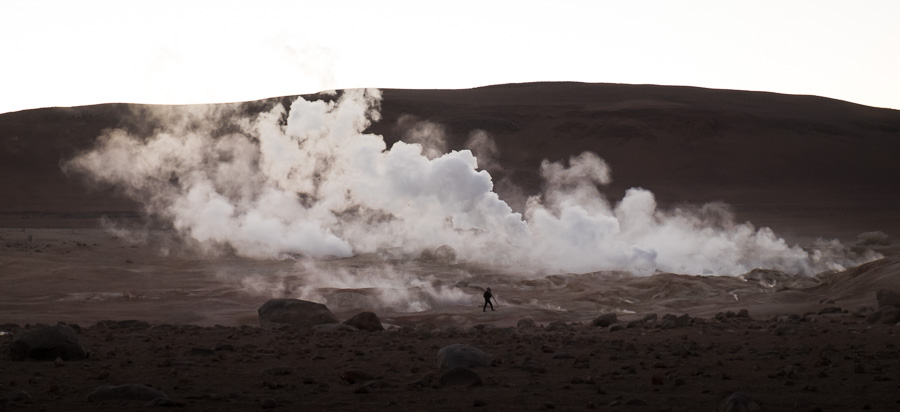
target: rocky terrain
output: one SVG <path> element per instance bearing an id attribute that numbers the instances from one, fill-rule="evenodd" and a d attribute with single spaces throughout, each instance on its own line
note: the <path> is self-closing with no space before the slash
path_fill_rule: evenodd
<path id="1" fill-rule="evenodd" d="M 217 106 L 147 106 L 120 104 L 32 110 L 0 115 L 0 410 L 30 411 L 182 409 L 187 410 L 508 410 L 795 411 L 900 410 L 900 353 L 896 336 L 900 303 L 900 250 L 895 240 L 900 230 L 900 112 L 816 97 L 678 87 L 564 83 L 536 83 L 451 91 L 384 90 L 380 120 L 366 131 L 381 134 L 388 147 L 401 140 L 418 142 L 439 151 L 466 149 L 474 129 L 488 133 L 497 147 L 478 159 L 482 170 L 490 171 L 496 193 L 518 212 L 529 195 L 541 192 L 541 160 L 560 161 L 587 150 L 599 154 L 614 170 L 603 193 L 615 203 L 631 186 L 653 190 L 660 208 L 692 210 L 707 202 L 724 202 L 735 214 L 734 221 L 769 227 L 798 251 L 826 260 L 832 252 L 862 263 L 805 276 L 763 266 L 734 276 L 696 275 L 655 270 L 643 277 L 624 271 L 547 272 L 465 261 L 449 245 L 406 254 L 387 248 L 343 258 L 281 254 L 274 258 L 250 258 L 226 247 L 207 251 L 174 229 L 175 225 L 113 185 L 95 185 L 85 175 L 63 171 L 65 162 L 93 147 L 103 130 L 118 129 L 146 138 L 162 127 L 159 119 L 192 119 L 198 113 L 257 115 L 293 97 Z M 424 142 L 419 127 L 441 128 L 442 142 Z M 496 299 L 495 311 L 482 311 L 482 293 L 490 286 Z M 212 131 L 217 139 L 235 131 L 223 126 Z"/>

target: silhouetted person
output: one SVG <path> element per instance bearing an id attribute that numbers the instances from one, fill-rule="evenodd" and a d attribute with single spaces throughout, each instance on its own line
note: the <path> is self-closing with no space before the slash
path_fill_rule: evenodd
<path id="1" fill-rule="evenodd" d="M 487 288 L 483 295 L 485 302 L 483 309 L 483 313 L 484 312 L 489 304 L 493 312 L 494 308 L 491 302 L 491 300 L 493 297 L 492 293 L 490 288 Z M 494 298 L 494 301 L 496 301 L 496 298 Z"/>

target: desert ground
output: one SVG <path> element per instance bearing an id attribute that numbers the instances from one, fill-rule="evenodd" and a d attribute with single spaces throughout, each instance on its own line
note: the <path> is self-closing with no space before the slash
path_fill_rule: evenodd
<path id="1" fill-rule="evenodd" d="M 612 165 L 613 179 L 605 191 L 613 200 L 637 185 L 653 191 L 662 208 L 724 201 L 739 220 L 770 228 L 787 241 L 811 248 L 817 238 L 838 239 L 856 254 L 872 252 L 878 257 L 861 265 L 804 276 L 761 267 L 738 276 L 700 276 L 658 271 L 647 277 L 618 271 L 544 273 L 417 254 L 367 253 L 345 258 L 310 258 L 298 255 L 261 259 L 197 251 L 171 225 L 114 187 L 90 185 L 82 176 L 64 173 L 61 164 L 91 146 L 104 129 L 122 128 L 138 134 L 157 127 L 142 120 L 149 108 L 124 104 L 30 110 L 0 116 L 0 410 L 123 410 L 169 407 L 191 410 L 389 410 L 523 409 L 688 411 L 703 410 L 827 411 L 900 409 L 900 368 L 895 311 L 879 291 L 900 292 L 900 162 L 900 113 L 816 97 L 676 87 L 562 83 L 537 83 L 452 91 L 384 90 L 380 121 L 368 128 L 390 144 L 408 137 L 409 119 L 425 119 L 444 126 L 447 150 L 463 148 L 470 129 L 488 130 L 498 147 L 495 163 L 483 167 L 493 175 L 496 192 L 516 210 L 524 208 L 524 195 L 541 189 L 537 169 L 543 159 L 558 160 L 590 149 Z M 375 312 L 385 330 L 373 331 L 285 326 L 261 327 L 258 309 L 272 298 L 296 298 L 324 303 L 340 322 L 364 311 Z M 23 334 L 54 324 L 67 324 L 90 355 L 85 359 L 14 360 L 12 346 Z M 469 345 L 492 355 L 489 364 L 460 371 L 439 364 L 439 350 L 453 344 Z M 137 384 L 165 393 L 165 399 L 149 400 L 137 394 L 107 401 L 90 395 L 100 386 Z M 230 109 L 256 113 L 292 97 L 229 105 Z M 494 291 L 496 311 L 482 311 L 482 292 L 489 286 Z M 884 232 L 885 238 L 857 237 L 865 232 Z"/>

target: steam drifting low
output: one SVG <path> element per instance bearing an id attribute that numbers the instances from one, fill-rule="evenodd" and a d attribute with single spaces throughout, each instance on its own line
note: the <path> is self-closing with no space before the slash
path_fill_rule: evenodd
<path id="1" fill-rule="evenodd" d="M 532 273 L 623 270 L 646 275 L 658 270 L 679 273 L 737 275 L 761 267 L 806 274 L 859 263 L 833 247 L 810 251 L 788 244 L 767 228 L 757 229 L 748 223 L 736 223 L 726 209 L 713 203 L 693 211 L 658 209 L 652 192 L 631 188 L 619 202 L 609 202 L 598 188 L 610 182 L 611 170 L 597 154 L 586 152 L 560 163 L 544 161 L 540 168 L 545 190 L 527 200 L 524 215 L 514 212 L 494 191 L 491 175 L 480 167 L 471 150 L 445 152 L 438 143 L 441 127 L 418 127 L 414 143 L 398 142 L 388 149 L 382 137 L 362 132 L 381 116 L 379 90 L 346 90 L 334 101 L 296 99 L 288 111 L 281 105 L 252 119 L 226 112 L 196 113 L 194 121 L 171 122 L 151 136 L 137 136 L 115 129 L 101 135 L 95 148 L 65 163 L 66 171 L 84 173 L 99 183 L 116 185 L 152 213 L 170 221 L 185 240 L 212 254 L 226 249 L 245 257 L 267 259 L 294 255 L 343 257 L 385 250 L 417 257 L 421 251 L 449 244 L 459 260 Z M 472 150 L 494 147 L 485 133 L 475 131 Z M 226 125 L 234 131 L 227 134 L 215 133 Z"/>

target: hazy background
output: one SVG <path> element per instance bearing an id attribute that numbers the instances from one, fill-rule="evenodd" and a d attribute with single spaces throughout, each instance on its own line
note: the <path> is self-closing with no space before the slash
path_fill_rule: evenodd
<path id="1" fill-rule="evenodd" d="M 722 2 L 718 1 L 564 2 L 488 1 L 419 2 L 309 1 L 140 1 L 44 1 L 36 2 L 4 2 L 0 7 L 0 113 L 31 108 L 115 102 L 182 104 L 240 101 L 342 88 L 462 88 L 523 81 L 573 81 L 680 85 L 818 95 L 879 107 L 900 108 L 900 54 L 895 52 L 900 33 L 900 1 L 792 1 Z"/>

